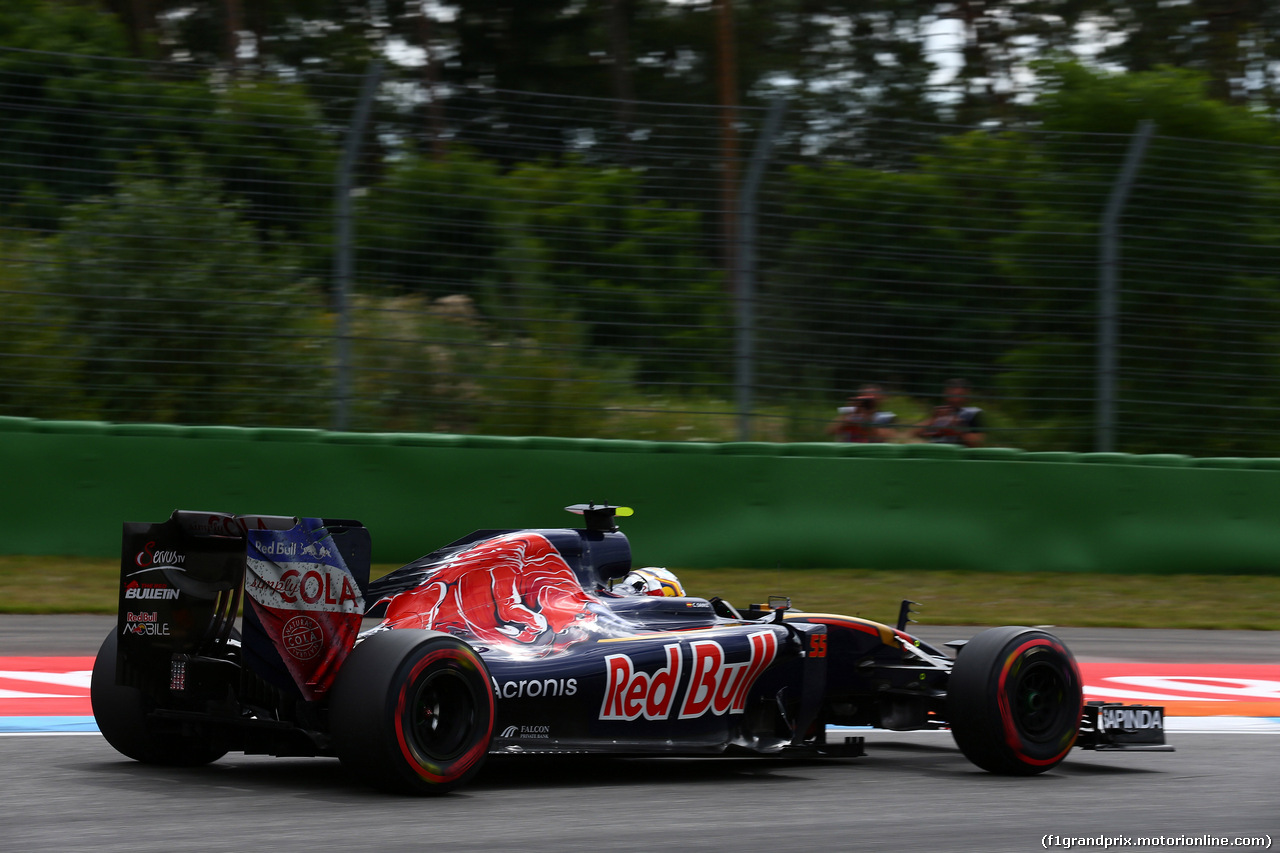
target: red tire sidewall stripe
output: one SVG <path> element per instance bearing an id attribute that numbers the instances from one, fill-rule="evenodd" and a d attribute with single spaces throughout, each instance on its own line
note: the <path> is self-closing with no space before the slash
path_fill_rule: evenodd
<path id="1" fill-rule="evenodd" d="M 1006 742 L 1022 762 L 1035 766 L 1042 766 L 1055 764 L 1061 761 L 1074 745 L 1078 732 L 1078 723 L 1064 749 L 1048 759 L 1037 759 L 1026 754 L 1022 747 L 1022 741 L 1014 724 L 1012 712 L 1007 700 L 1006 681 L 1013 664 L 1029 649 L 1038 646 L 1046 646 L 1059 652 L 1070 665 L 1071 674 L 1077 687 L 1082 683 L 1078 669 L 1064 647 L 1044 637 L 1025 642 L 1006 658 L 999 677 L 997 693 L 1000 720 L 1003 728 Z M 1079 719 L 1080 712 L 1078 708 L 1075 719 Z"/>
<path id="2" fill-rule="evenodd" d="M 461 777 L 485 755 L 491 737 L 495 713 L 495 702 L 492 689 L 479 661 L 468 649 L 446 648 L 431 651 L 415 664 L 408 677 L 402 682 L 397 699 L 394 719 L 395 733 L 402 755 L 411 768 L 423 779 L 434 784 L 449 783 Z M 467 752 L 440 768 L 442 772 L 438 774 L 423 766 L 409 746 L 404 731 L 404 715 L 408 691 L 422 671 L 432 664 L 442 659 L 458 661 L 464 668 L 470 667 L 476 670 L 485 686 L 485 695 L 487 702 L 487 727 L 483 738 L 479 739 Z"/>

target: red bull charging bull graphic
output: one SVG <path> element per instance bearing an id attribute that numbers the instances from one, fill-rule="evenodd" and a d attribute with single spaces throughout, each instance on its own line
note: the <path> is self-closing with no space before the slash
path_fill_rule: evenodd
<path id="1" fill-rule="evenodd" d="M 389 628 L 428 628 L 474 639 L 480 642 L 536 653 L 559 650 L 589 638 L 588 628 L 599 619 L 598 600 L 586 593 L 569 565 L 551 543 L 537 532 L 511 533 L 483 541 L 443 562 L 421 584 L 390 599 L 383 624 Z"/>

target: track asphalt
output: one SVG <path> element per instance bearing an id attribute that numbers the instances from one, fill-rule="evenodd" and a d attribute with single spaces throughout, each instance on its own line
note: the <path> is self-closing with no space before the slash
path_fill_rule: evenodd
<path id="1" fill-rule="evenodd" d="M 117 754 L 96 732 L 0 736 L 0 850 L 114 853 L 161 850 L 171 853 L 238 853 L 261 849 L 290 853 L 352 850 L 553 853 L 679 849 L 683 853 L 907 850 L 934 853 L 1013 853 L 1049 849 L 1211 850 L 1268 849 L 1280 840 L 1280 800 L 1274 771 L 1280 728 L 1271 716 L 1237 716 L 1249 702 L 1270 713 L 1280 689 L 1280 632 L 1184 632 L 1054 629 L 1077 654 L 1091 690 L 1154 694 L 1204 715 L 1168 718 L 1173 753 L 1097 753 L 1078 750 L 1053 771 L 1027 779 L 992 776 L 970 765 L 945 732 L 867 732 L 867 756 L 837 760 L 492 758 L 468 787 L 442 798 L 390 797 L 354 785 L 337 760 L 231 755 L 203 768 L 166 768 L 138 764 Z M 85 706 L 91 656 L 112 625 L 112 617 L 0 617 L 0 697 L 9 725 L 20 725 L 15 714 L 40 717 L 40 726 L 75 727 Z M 916 626 L 916 634 L 933 643 L 966 638 L 977 629 Z"/>

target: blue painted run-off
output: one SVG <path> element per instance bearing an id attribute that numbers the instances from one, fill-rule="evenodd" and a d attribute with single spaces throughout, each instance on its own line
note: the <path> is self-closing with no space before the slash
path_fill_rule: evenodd
<path id="1" fill-rule="evenodd" d="M 93 716 L 70 716 L 16 717 L 1 716 L 0 721 L 0 734 L 56 733 L 79 732 L 99 732 Z"/>

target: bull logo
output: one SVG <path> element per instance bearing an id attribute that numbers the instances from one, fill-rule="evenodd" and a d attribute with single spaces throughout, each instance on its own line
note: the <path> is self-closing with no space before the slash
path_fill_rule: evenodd
<path id="1" fill-rule="evenodd" d="M 514 533 L 484 541 L 448 559 L 419 585 L 391 598 L 383 625 L 390 628 L 419 628 L 443 631 L 488 644 L 558 650 L 586 639 L 585 625 L 596 622 L 598 602 L 584 591 L 571 568 L 544 536 L 534 533 Z"/>

